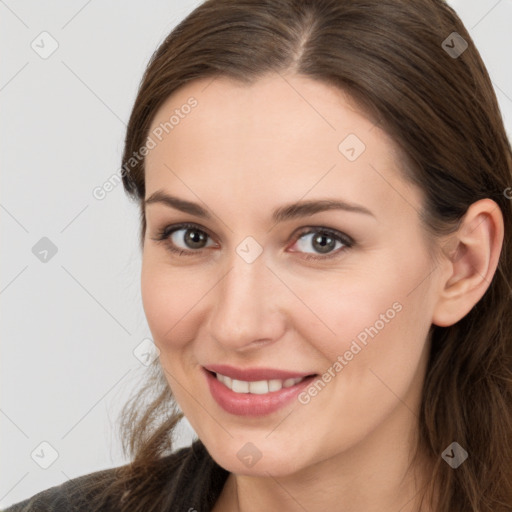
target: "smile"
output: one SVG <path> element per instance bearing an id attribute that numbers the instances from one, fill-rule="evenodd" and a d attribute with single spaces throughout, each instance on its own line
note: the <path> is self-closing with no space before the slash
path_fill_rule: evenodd
<path id="1" fill-rule="evenodd" d="M 213 399 L 224 411 L 234 415 L 250 417 L 264 416 L 276 412 L 285 406 L 292 404 L 302 390 L 310 384 L 318 375 L 289 376 L 290 372 L 280 372 L 282 378 L 263 379 L 262 377 L 270 377 L 267 370 L 255 370 L 253 374 L 257 373 L 258 377 L 252 376 L 248 378 L 257 378 L 261 380 L 243 380 L 228 376 L 222 373 L 203 368 L 202 370 L 207 382 L 207 386 Z M 272 370 L 273 377 L 277 377 L 276 371 Z M 237 376 L 241 377 L 240 372 Z"/>

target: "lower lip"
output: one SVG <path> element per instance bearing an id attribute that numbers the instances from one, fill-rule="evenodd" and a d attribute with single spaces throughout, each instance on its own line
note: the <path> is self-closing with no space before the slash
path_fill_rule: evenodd
<path id="1" fill-rule="evenodd" d="M 210 391 L 214 399 L 223 409 L 229 413 L 241 416 L 263 416 L 273 413 L 292 401 L 306 387 L 307 387 L 316 376 L 307 377 L 296 385 L 276 391 L 264 394 L 236 393 L 227 387 L 208 371 L 203 369 L 205 374 Z"/>

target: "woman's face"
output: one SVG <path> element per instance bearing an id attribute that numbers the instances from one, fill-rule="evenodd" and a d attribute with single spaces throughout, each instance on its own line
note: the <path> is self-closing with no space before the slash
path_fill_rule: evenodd
<path id="1" fill-rule="evenodd" d="M 215 460 L 227 470 L 241 474 L 284 476 L 326 460 L 348 460 L 390 443 L 400 447 L 412 439 L 429 348 L 428 335 L 440 280 L 418 218 L 422 194 L 399 176 L 400 159 L 392 140 L 376 124 L 365 118 L 340 90 L 305 77 L 270 75 L 248 87 L 223 78 L 196 81 L 186 85 L 163 104 L 152 123 L 146 161 L 146 199 L 153 198 L 145 207 L 147 223 L 142 263 L 142 295 L 144 308 L 168 383 L 186 417 Z M 351 209 L 289 208 L 291 204 L 333 200 L 355 206 Z M 219 373 L 238 378 L 233 391 L 205 370 L 216 365 L 229 365 Z M 156 192 L 196 205 L 185 212 L 155 197 Z M 289 387 L 280 371 L 290 372 L 287 377 L 317 375 Z M 268 373 L 243 373 L 248 369 L 268 369 Z M 165 241 L 156 240 L 167 227 Z"/>

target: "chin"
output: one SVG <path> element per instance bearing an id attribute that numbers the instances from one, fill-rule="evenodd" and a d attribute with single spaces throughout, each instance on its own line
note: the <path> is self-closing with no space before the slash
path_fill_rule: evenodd
<path id="1" fill-rule="evenodd" d="M 217 447 L 213 450 L 207 449 L 216 462 L 227 471 L 241 475 L 267 477 L 270 475 L 277 477 L 283 477 L 294 473 L 302 469 L 304 465 L 298 461 L 297 454 L 288 451 L 286 452 L 277 450 L 265 449 L 259 450 L 253 443 L 247 442 L 238 447 L 238 442 L 236 447 Z"/>

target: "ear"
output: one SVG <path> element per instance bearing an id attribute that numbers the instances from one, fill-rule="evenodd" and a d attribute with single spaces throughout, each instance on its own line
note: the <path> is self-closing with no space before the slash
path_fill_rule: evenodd
<path id="1" fill-rule="evenodd" d="M 438 298 L 433 313 L 432 323 L 439 326 L 446 327 L 454 324 L 465 316 L 483 296 L 492 282 L 498 263 L 503 243 L 504 231 L 503 215 L 497 203 L 490 199 L 486 198 L 473 203 L 468 209 L 457 231 L 449 236 L 448 241 L 443 242 L 442 251 L 442 265 L 444 269 L 439 285 Z"/>

